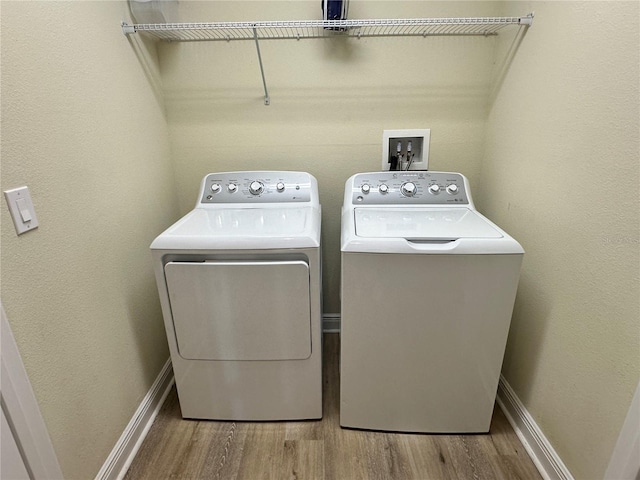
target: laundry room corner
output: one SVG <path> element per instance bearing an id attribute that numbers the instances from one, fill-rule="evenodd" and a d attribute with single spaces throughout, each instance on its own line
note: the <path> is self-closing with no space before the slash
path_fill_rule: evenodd
<path id="1" fill-rule="evenodd" d="M 336 30 L 322 21 L 305 33 L 259 36 L 255 22 L 316 21 L 323 17 L 320 0 L 178 0 L 175 22 L 251 23 L 240 37 L 161 39 L 139 29 L 129 0 L 0 0 L 0 181 L 3 192 L 28 187 L 39 226 L 17 233 L 5 199 L 0 214 L 0 298 L 64 478 L 77 479 L 173 475 L 282 478 L 273 472 L 312 466 L 326 478 L 411 478 L 537 477 L 559 480 L 601 479 L 623 470 L 621 444 L 640 439 L 635 415 L 640 379 L 640 5 L 639 1 L 349 0 L 349 19 L 431 20 L 448 26 L 442 31 L 357 35 L 358 26 Z M 428 171 L 380 172 L 385 131 L 430 131 Z M 164 412 L 179 429 L 152 420 L 167 397 Z M 150 429 L 146 453 L 126 472 Z M 496 22 L 494 31 L 472 29 L 484 20 Z M 440 411 L 424 407 L 435 390 Z M 475 408 L 483 422 L 460 421 Z M 338 328 L 348 316 L 362 330 Z M 176 27 L 153 21 L 164 34 Z M 490 375 L 481 372 L 483 362 L 491 364 Z"/>
<path id="2" fill-rule="evenodd" d="M 479 208 L 522 242 L 525 256 L 503 369 L 504 378 L 575 478 L 603 478 L 640 375 L 639 238 L 638 202 L 639 166 L 638 87 L 639 69 L 639 18 L 638 2 L 505 2 L 505 15 L 525 8 L 535 12 L 536 26 L 527 32 L 496 96 L 488 117 L 486 145 L 480 177 Z"/>
<path id="3" fill-rule="evenodd" d="M 24 186 L 29 188 L 40 226 L 18 237 L 3 199 L 2 216 L 2 301 L 65 478 L 93 478 L 169 357 L 148 246 L 156 234 L 178 216 L 177 202 L 162 98 L 156 95 L 135 51 L 118 26 L 129 14 L 125 1 L 91 2 L 1 2 L 2 108 L 1 154 L 2 191 Z"/>

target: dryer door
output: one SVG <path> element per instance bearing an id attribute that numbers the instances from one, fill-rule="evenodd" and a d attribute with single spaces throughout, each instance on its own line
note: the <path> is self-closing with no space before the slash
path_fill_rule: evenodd
<path id="1" fill-rule="evenodd" d="M 170 262 L 165 265 L 165 272 L 179 354 L 185 359 L 200 360 L 288 360 L 309 358 L 311 354 L 311 320 L 308 264 L 302 261 L 207 261 L 203 262 Z"/>

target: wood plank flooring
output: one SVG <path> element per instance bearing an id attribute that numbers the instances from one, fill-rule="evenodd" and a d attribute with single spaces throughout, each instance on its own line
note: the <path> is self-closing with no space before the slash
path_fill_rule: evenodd
<path id="1" fill-rule="evenodd" d="M 182 420 L 174 386 L 126 475 L 125 480 L 151 479 L 296 480 L 477 480 L 483 479 L 536 480 L 541 477 L 499 408 L 495 408 L 490 433 L 486 435 L 432 435 L 387 433 L 342 429 L 339 424 L 339 334 L 324 334 L 324 418 L 320 421 L 256 423 Z"/>

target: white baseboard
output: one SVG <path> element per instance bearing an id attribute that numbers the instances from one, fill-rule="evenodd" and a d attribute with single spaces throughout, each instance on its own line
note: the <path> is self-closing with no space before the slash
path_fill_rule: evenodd
<path id="1" fill-rule="evenodd" d="M 505 378 L 501 375 L 498 388 L 497 401 L 524 447 L 542 476 L 546 480 L 575 480 L 540 428 L 519 399 Z"/>
<path id="2" fill-rule="evenodd" d="M 96 480 L 118 480 L 123 478 L 148 432 L 174 381 L 172 366 L 169 358 L 155 381 L 136 411 L 96 477 Z M 323 333 L 338 333 L 340 329 L 340 314 L 324 314 L 322 320 Z"/>
<path id="3" fill-rule="evenodd" d="M 168 359 L 158 376 L 136 411 L 102 467 L 96 476 L 96 480 L 119 480 L 124 477 L 130 465 L 147 434 L 174 382 L 173 370 L 170 359 Z"/>
<path id="4" fill-rule="evenodd" d="M 169 358 L 152 386 L 141 403 L 96 477 L 96 480 L 119 480 L 123 478 L 147 434 L 174 382 L 173 369 Z M 540 428 L 524 406 L 504 377 L 501 375 L 498 388 L 497 401 L 524 447 L 542 476 L 546 480 L 575 480 L 551 445 Z M 323 333 L 340 333 L 340 314 L 323 314 Z"/>
<path id="5" fill-rule="evenodd" d="M 322 328 L 324 333 L 340 333 L 341 317 L 339 313 L 327 313 L 322 315 Z"/>

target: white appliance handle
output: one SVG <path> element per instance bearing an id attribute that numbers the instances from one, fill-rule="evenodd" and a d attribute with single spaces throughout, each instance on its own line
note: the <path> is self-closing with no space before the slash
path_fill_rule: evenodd
<path id="1" fill-rule="evenodd" d="M 460 239 L 436 240 L 416 240 L 406 239 L 405 241 L 411 249 L 422 252 L 428 252 L 430 251 L 435 252 L 448 251 L 456 249 L 460 245 L 461 241 Z"/>

